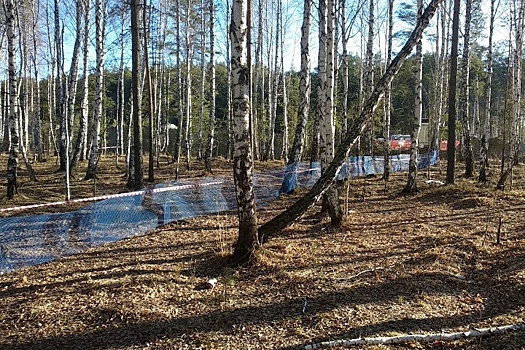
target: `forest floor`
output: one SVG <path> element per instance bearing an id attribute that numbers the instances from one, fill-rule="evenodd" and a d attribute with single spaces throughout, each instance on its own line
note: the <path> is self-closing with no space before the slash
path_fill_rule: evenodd
<path id="1" fill-rule="evenodd" d="M 338 339 L 466 331 L 470 329 L 523 323 L 525 313 L 525 166 L 516 167 L 513 189 L 502 192 L 493 190 L 499 171 L 494 165 L 490 184 L 480 185 L 459 176 L 452 186 L 428 185 L 426 174 L 420 173 L 419 195 L 399 196 L 407 174 L 395 174 L 386 191 L 382 178 L 354 179 L 341 185 L 341 200 L 347 210 L 342 227 L 334 230 L 317 205 L 291 226 L 257 250 L 254 265 L 239 269 L 228 268 L 226 262 L 236 238 L 236 216 L 234 211 L 206 217 L 198 217 L 166 225 L 142 235 L 90 249 L 83 253 L 62 258 L 56 261 L 0 275 L 0 349 L 303 349 L 309 344 Z M 63 174 L 57 173 L 55 162 L 35 165 L 39 183 L 29 182 L 21 163 L 19 193 L 13 202 L 0 197 L 0 207 L 7 207 L 64 199 Z M 367 345 L 363 349 L 525 349 L 525 330 L 481 338 L 425 343 L 412 342 L 399 345 Z M 82 181 L 82 173 L 72 181 L 72 198 L 126 191 L 124 173 L 114 167 L 114 159 L 102 158 L 95 192 L 93 181 Z M 259 211 L 259 220 L 263 224 L 305 193 L 299 191 L 293 195 L 281 197 Z M 164 162 L 156 174 L 158 183 L 174 178 L 174 167 Z M 223 174 L 231 174 L 231 163 L 223 160 L 215 162 Z M 445 164 L 432 170 L 432 179 L 443 181 Z M 219 280 L 213 289 L 201 288 L 211 277 Z M 279 166 L 273 162 L 257 164 L 258 169 Z M 190 176 L 199 176 L 203 171 L 196 165 Z M 65 205 L 50 210 L 66 210 Z M 6 193 L 2 182 L 0 194 Z"/>

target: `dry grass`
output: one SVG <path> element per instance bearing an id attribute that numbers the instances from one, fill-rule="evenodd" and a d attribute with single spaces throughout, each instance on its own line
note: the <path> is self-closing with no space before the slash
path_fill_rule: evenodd
<path id="1" fill-rule="evenodd" d="M 236 217 L 233 213 L 193 219 L 165 226 L 141 236 L 100 247 L 50 263 L 17 271 L 0 277 L 0 349 L 299 349 L 310 343 L 332 339 L 466 330 L 472 327 L 484 327 L 523 322 L 525 306 L 525 248 L 523 216 L 525 209 L 524 184 L 515 182 L 514 191 L 494 192 L 492 186 L 479 186 L 469 180 L 459 179 L 456 186 L 433 187 L 420 183 L 422 194 L 406 197 L 398 196 L 406 177 L 397 173 L 386 192 L 380 178 L 349 181 L 349 209 L 341 229 L 332 229 L 317 207 L 257 251 L 257 259 L 253 266 L 237 270 L 229 269 L 225 263 L 235 241 Z M 518 332 L 481 339 L 442 343 L 404 345 L 413 348 L 525 349 L 525 332 Z M 263 223 L 300 197 L 299 193 L 279 199 L 259 211 Z M 212 277 L 218 277 L 216 288 L 204 290 L 195 288 Z M 495 242 L 500 217 L 502 241 L 498 246 Z M 369 346 L 368 349 L 393 349 L 393 346 Z M 229 172 L 229 163 L 223 162 L 224 171 Z M 105 177 L 101 177 L 98 187 L 102 189 Z M 121 179 L 108 187 L 114 190 Z"/>

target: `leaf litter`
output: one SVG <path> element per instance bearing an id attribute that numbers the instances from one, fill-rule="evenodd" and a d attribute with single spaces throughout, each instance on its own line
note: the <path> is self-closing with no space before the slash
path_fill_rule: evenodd
<path id="1" fill-rule="evenodd" d="M 337 339 L 451 332 L 523 322 L 525 307 L 525 249 L 523 223 L 525 186 L 515 183 L 512 192 L 493 192 L 493 183 L 483 186 L 461 179 L 453 186 L 420 185 L 422 193 L 412 196 L 398 196 L 406 180 L 405 174 L 395 174 L 386 191 L 380 178 L 350 180 L 340 192 L 350 206 L 340 229 L 330 227 L 328 218 L 316 206 L 278 236 L 259 248 L 252 266 L 236 269 L 229 268 L 226 263 L 236 239 L 237 218 L 234 211 L 168 224 L 143 235 L 112 243 L 52 262 L 19 270 L 0 277 L 0 349 L 302 349 L 310 344 Z M 525 349 L 525 332 L 519 331 L 482 338 L 420 344 L 361 346 L 367 349 L 429 348 L 438 349 Z M 281 197 L 259 211 L 260 222 L 264 222 L 287 207 L 305 192 L 299 191 L 293 195 Z M 500 217 L 503 221 L 500 244 L 495 244 Z M 109 191 L 112 186 L 105 185 L 101 174 L 100 188 Z M 31 194 L 28 198 L 41 198 L 36 187 Z M 445 176 L 436 170 L 433 175 L 437 181 Z M 228 162 L 222 161 L 223 171 L 230 169 Z M 21 190 L 30 190 L 29 182 Z M 363 198 L 363 185 L 368 195 Z"/>

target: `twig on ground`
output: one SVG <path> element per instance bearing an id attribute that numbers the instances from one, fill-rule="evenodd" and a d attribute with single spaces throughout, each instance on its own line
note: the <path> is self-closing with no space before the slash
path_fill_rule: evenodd
<path id="1" fill-rule="evenodd" d="M 344 339 L 317 343 L 306 345 L 304 349 L 309 350 L 335 347 L 338 346 L 346 346 L 346 347 L 362 345 L 398 344 L 416 342 L 425 343 L 437 341 L 452 341 L 462 339 L 473 338 L 499 334 L 511 331 L 517 331 L 525 329 L 525 323 L 518 323 L 518 324 L 487 328 L 474 329 L 464 332 L 446 333 L 424 334 L 405 335 L 389 337 L 357 338 L 355 339 Z"/>

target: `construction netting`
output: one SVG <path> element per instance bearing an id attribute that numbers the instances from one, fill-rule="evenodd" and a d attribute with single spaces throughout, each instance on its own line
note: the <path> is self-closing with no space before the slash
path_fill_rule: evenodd
<path id="1" fill-rule="evenodd" d="M 15 270 L 25 266 L 30 266 L 54 260 L 60 257 L 79 253 L 91 247 L 146 233 L 161 225 L 198 216 L 221 213 L 236 208 L 235 187 L 232 178 L 202 177 L 187 179 L 161 184 L 152 189 L 104 197 L 105 199 L 97 201 L 79 210 L 63 213 L 54 213 L 42 215 L 9 217 L 0 219 L 0 274 Z M 254 175 L 255 196 L 258 206 L 263 206 L 283 192 L 288 193 L 296 187 L 310 188 L 320 176 L 320 168 L 318 164 L 298 163 L 283 169 Z M 367 174 L 373 169 L 377 172 L 380 167 L 373 159 L 369 162 L 362 158 L 348 161 L 338 175 L 339 179 Z M 398 171 L 405 170 L 403 166 L 397 166 L 393 169 Z M 428 157 L 430 163 L 435 162 L 435 158 Z"/>

